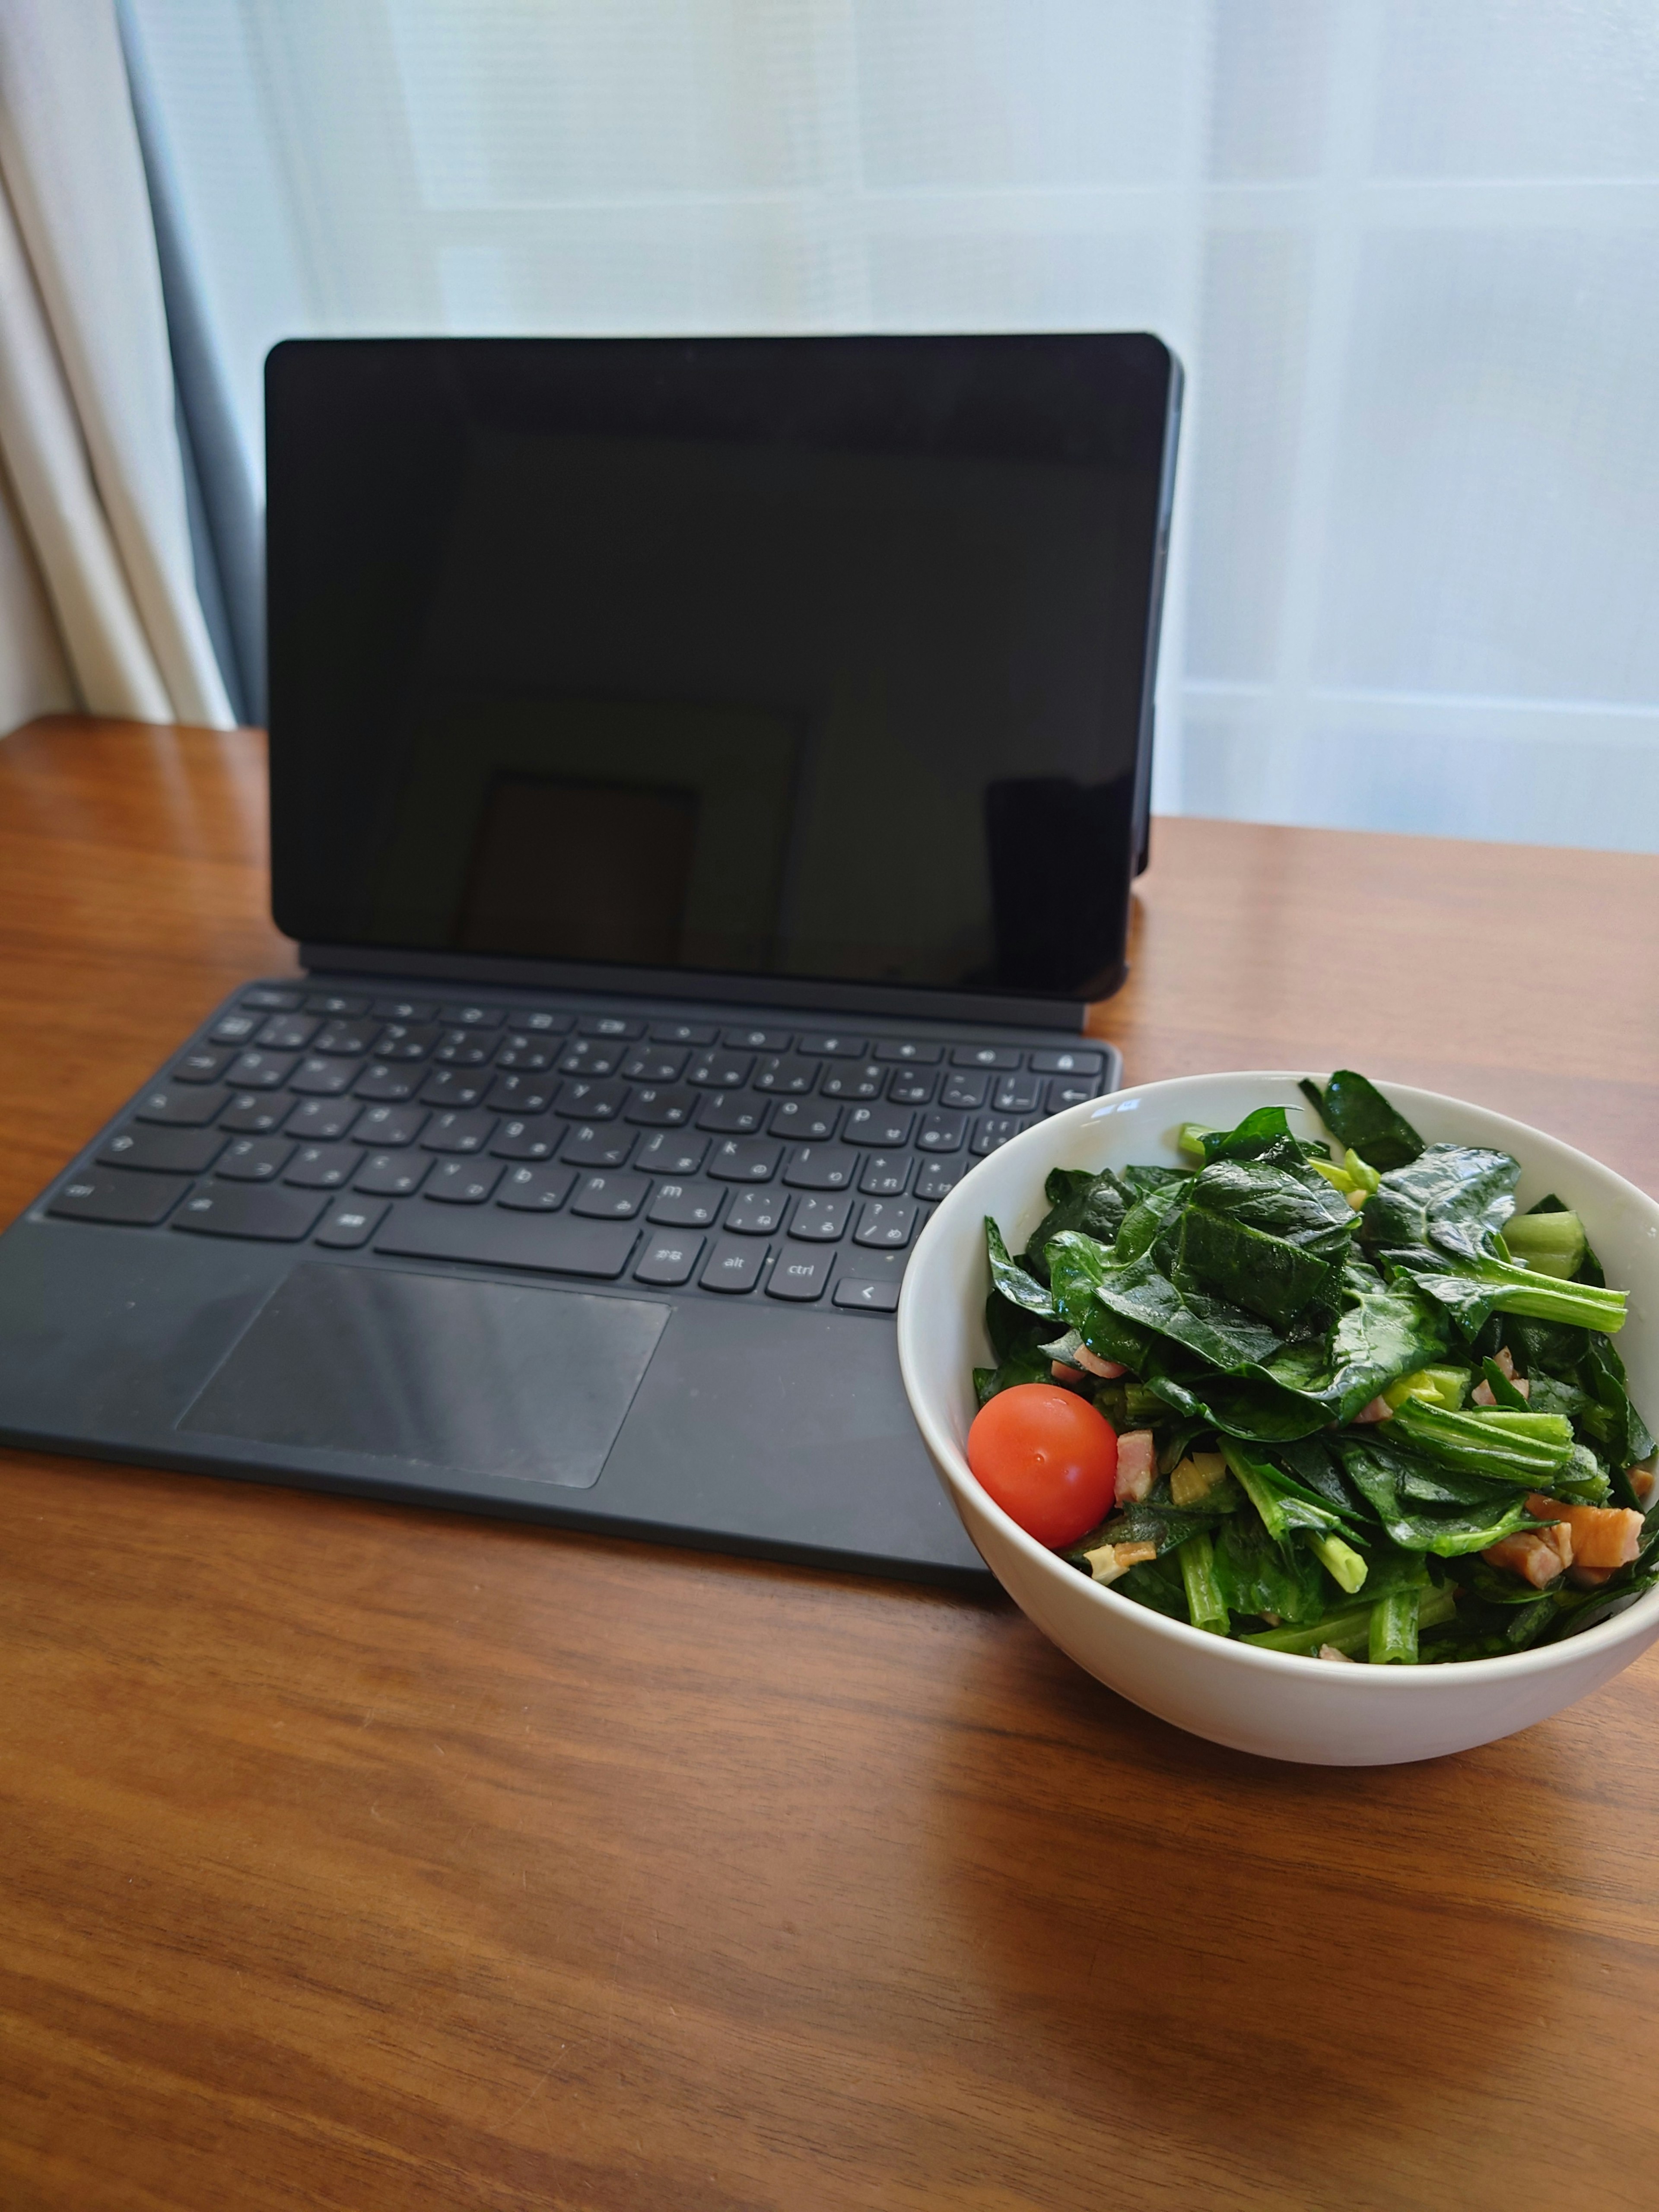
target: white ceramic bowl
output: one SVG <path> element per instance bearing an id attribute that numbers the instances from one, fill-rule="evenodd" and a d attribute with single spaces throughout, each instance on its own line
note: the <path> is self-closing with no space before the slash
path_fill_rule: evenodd
<path id="1" fill-rule="evenodd" d="M 1251 1753 L 1309 1763 L 1368 1765 L 1433 1757 L 1490 1741 L 1547 1717 L 1602 1685 L 1659 1638 L 1659 1589 L 1609 1622 L 1557 1644 L 1498 1660 L 1418 1668 L 1346 1666 L 1259 1650 L 1180 1624 L 1092 1583 L 1018 1527 L 978 1486 L 963 1455 L 975 1407 L 970 1369 L 991 1363 L 982 1319 L 988 1284 L 982 1221 L 995 1218 L 1016 1255 L 1046 1209 L 1042 1183 L 1049 1170 L 1179 1163 L 1174 1136 L 1182 1122 L 1229 1128 L 1259 1105 L 1283 1103 L 1300 1134 L 1322 1134 L 1291 1073 L 1239 1072 L 1152 1084 L 1075 1108 L 1019 1135 L 966 1176 L 929 1221 L 907 1271 L 898 1314 L 900 1360 L 909 1401 L 945 1489 L 986 1563 L 1026 1615 L 1068 1656 L 1114 1691 L 1188 1731 Z M 1427 1140 L 1483 1143 L 1510 1152 L 1521 1162 L 1520 1210 L 1552 1190 L 1580 1213 L 1610 1283 L 1630 1292 L 1629 1318 L 1618 1340 L 1636 1402 L 1653 1419 L 1659 1412 L 1659 1206 L 1621 1177 L 1556 1139 L 1479 1107 L 1382 1079 L 1379 1086 Z"/>

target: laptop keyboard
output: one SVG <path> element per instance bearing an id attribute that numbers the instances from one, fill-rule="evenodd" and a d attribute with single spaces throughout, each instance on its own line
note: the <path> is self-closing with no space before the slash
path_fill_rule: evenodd
<path id="1" fill-rule="evenodd" d="M 47 1211 L 61 1218 L 463 1262 L 866 1311 L 892 1311 L 905 1257 L 927 1215 L 973 1164 L 1038 1120 L 1101 1093 L 1107 1054 L 1094 1045 L 1029 1045 L 650 1018 L 639 1013 L 253 986 L 137 1099 L 129 1116 L 58 1188 Z"/>

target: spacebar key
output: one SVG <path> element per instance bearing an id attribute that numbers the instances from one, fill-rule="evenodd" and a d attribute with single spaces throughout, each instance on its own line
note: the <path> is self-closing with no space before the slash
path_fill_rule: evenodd
<path id="1" fill-rule="evenodd" d="M 398 1209 L 374 1242 L 377 1251 L 403 1256 L 441 1259 L 611 1279 L 622 1275 L 638 1239 L 633 1223 L 558 1219 L 508 1211 L 440 1208 L 418 1200 Z"/>

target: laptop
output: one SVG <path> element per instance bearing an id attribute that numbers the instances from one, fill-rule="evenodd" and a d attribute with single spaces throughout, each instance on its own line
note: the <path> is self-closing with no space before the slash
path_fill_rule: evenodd
<path id="1" fill-rule="evenodd" d="M 1122 981 L 1132 878 L 1145 856 L 1155 662 L 1181 390 L 1177 362 L 1149 336 L 1061 335 L 758 339 L 318 341 L 281 344 L 266 364 L 272 902 L 303 973 L 252 980 L 222 1005 L 0 1240 L 0 1437 L 9 1443 L 947 1581 L 983 1572 L 927 1462 L 899 1383 L 894 1315 L 906 1261 L 933 1207 L 1000 1142 L 1118 1080 L 1117 1054 L 1082 1031 L 1085 1007 Z"/>

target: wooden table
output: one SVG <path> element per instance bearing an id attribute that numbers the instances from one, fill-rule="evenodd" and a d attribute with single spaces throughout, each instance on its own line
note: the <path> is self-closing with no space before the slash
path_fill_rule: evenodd
<path id="1" fill-rule="evenodd" d="M 1659 1928 L 1659 1653 L 1553 1723 L 1462 1758 L 1389 1771 L 1279 1767 L 1187 1738 L 1098 1688 L 1000 1601 L 154 1472 L 0 1455 L 0 2202 L 12 2212 L 707 2212 L 809 2208 L 1651 2207 L 1659 2198 L 1649 2049 Z M 1141 895 L 1133 980 L 1094 1024 L 1122 1045 L 1131 1080 L 1229 1066 L 1358 1067 L 1444 1088 L 1535 1120 L 1659 1188 L 1659 864 L 1649 860 L 1168 820 Z M 0 1218 L 9 1218 L 233 982 L 293 961 L 265 917 L 258 738 L 54 721 L 0 744 L 0 1006 L 5 1116 Z"/>

